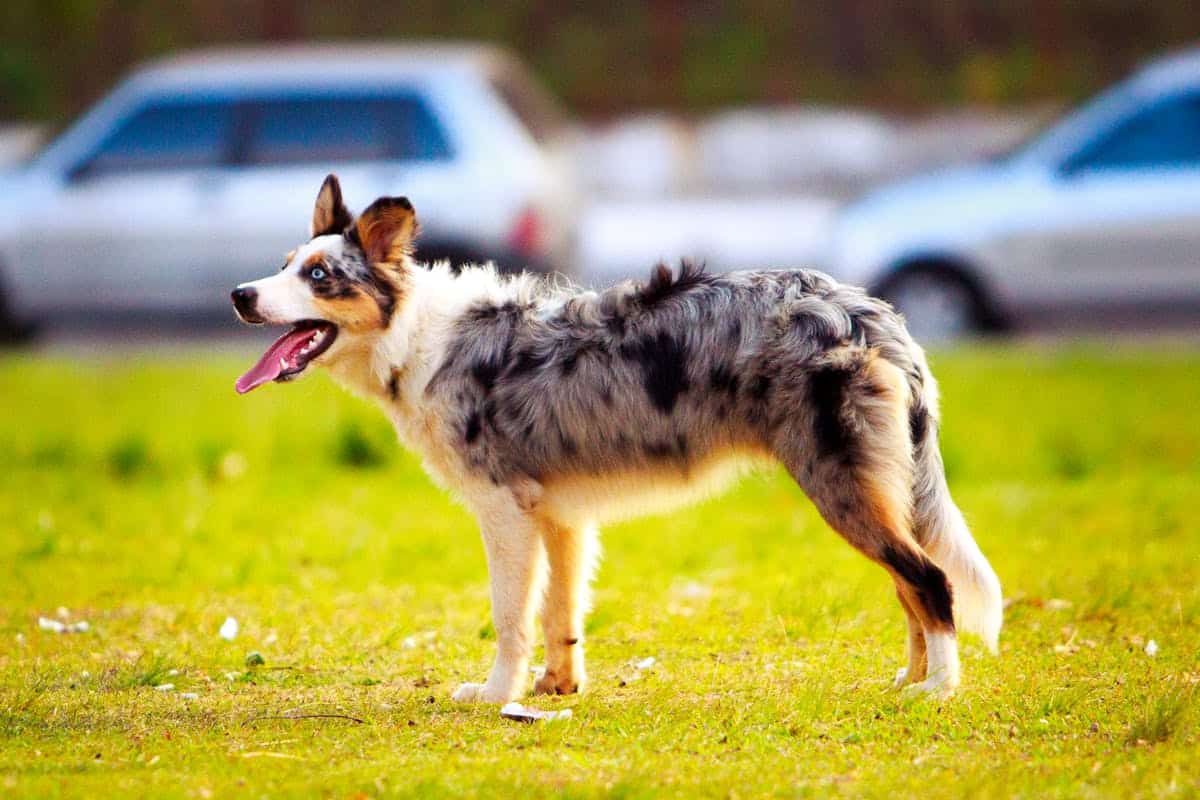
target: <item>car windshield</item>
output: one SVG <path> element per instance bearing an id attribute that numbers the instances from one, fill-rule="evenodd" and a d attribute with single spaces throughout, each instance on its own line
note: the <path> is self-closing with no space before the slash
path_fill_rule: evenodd
<path id="1" fill-rule="evenodd" d="M 1122 83 L 1108 89 L 1072 107 L 1064 113 L 1052 115 L 1016 144 L 991 159 L 997 162 L 1012 161 L 1018 159 L 1036 161 L 1060 161 L 1111 120 L 1134 99 L 1134 91 L 1128 83 Z"/>

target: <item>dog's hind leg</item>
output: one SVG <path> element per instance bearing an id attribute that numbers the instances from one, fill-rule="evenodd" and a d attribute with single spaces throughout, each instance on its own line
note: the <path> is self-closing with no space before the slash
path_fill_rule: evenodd
<path id="1" fill-rule="evenodd" d="M 807 375 L 803 389 L 807 396 L 796 398 L 797 406 L 807 411 L 775 431 L 774 450 L 831 526 L 852 545 L 890 572 L 909 623 L 909 669 L 903 681 L 917 680 L 924 654 L 926 669 L 914 689 L 948 695 L 960 681 L 950 585 L 945 574 L 914 539 L 911 527 L 913 468 L 907 413 L 907 386 L 898 368 L 870 354 L 858 360 L 819 368 Z"/>
<path id="2" fill-rule="evenodd" d="M 583 642 L 584 618 L 589 606 L 590 582 L 597 554 L 597 534 L 592 526 L 571 527 L 547 520 L 541 527 L 549 563 L 549 581 L 542 613 L 546 659 L 545 671 L 535 683 L 534 692 L 541 694 L 567 694 L 580 691 L 585 681 Z"/>
<path id="3" fill-rule="evenodd" d="M 908 661 L 907 666 L 902 668 L 898 671 L 894 680 L 894 688 L 901 688 L 906 685 L 919 682 L 926 678 L 927 670 L 927 651 L 924 632 L 920 619 L 909 603 L 904 592 L 897 587 L 897 596 L 905 611 L 908 625 L 907 653 Z"/>
<path id="4" fill-rule="evenodd" d="M 535 629 L 536 600 L 541 596 L 545 578 L 545 554 L 538 520 L 507 490 L 493 487 L 479 495 L 469 497 L 469 502 L 478 517 L 485 546 L 491 587 L 492 614 L 497 643 L 497 655 L 486 683 L 464 683 L 453 693 L 453 699 L 462 702 L 506 703 L 522 695 L 525 689 Z"/>

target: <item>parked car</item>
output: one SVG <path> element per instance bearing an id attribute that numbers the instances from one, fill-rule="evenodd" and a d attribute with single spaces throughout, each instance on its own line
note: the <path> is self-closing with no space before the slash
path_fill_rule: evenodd
<path id="1" fill-rule="evenodd" d="M 1126 81 L 1106 91 L 1006 157 L 907 181 L 870 194 L 845 209 L 836 222 L 824 266 L 837 277 L 865 285 L 892 300 L 906 315 L 917 334 L 935 339 L 1052 314 L 1076 316 L 1116 312 L 1200 311 L 1200 49 L 1150 63 Z"/>
<path id="2" fill-rule="evenodd" d="M 328 171 L 339 174 L 349 204 L 361 208 L 380 195 L 409 195 L 424 230 L 418 244 L 422 259 L 449 258 L 457 262 L 494 259 L 509 269 L 567 268 L 576 203 L 565 119 L 515 60 L 499 50 L 476 46 L 339 46 L 194 52 L 153 63 L 136 72 L 22 168 L 0 180 L 0 283 L 10 321 L 81 311 L 226 311 L 228 288 L 281 262 L 285 252 L 305 237 L 316 192 Z"/>

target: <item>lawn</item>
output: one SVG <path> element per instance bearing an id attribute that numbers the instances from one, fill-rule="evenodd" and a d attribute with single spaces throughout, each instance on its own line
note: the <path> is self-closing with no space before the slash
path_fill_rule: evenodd
<path id="1" fill-rule="evenodd" d="M 457 705 L 448 696 L 460 681 L 484 678 L 492 652 L 483 552 L 471 519 L 426 480 L 417 463 L 400 450 L 380 413 L 337 389 L 322 374 L 238 398 L 231 383 L 253 354 L 127 353 L 100 360 L 16 353 L 0 359 L 0 796 L 346 797 L 407 795 L 560 796 L 1162 796 L 1199 794 L 1200 586 L 1200 351 L 1194 348 L 1024 347 L 970 347 L 932 357 L 944 394 L 944 447 L 952 487 L 1003 582 L 1008 608 L 999 658 L 965 640 L 962 689 L 950 701 L 905 700 L 887 688 L 902 660 L 904 625 L 887 576 L 838 540 L 784 475 L 769 473 L 690 511 L 609 528 L 587 637 L 591 684 L 584 695 L 532 701 L 540 708 L 572 708 L 571 720 L 529 726 L 500 719 L 495 707 Z M 41 618 L 90 626 L 74 634 L 41 629 Z M 228 616 L 240 623 L 234 640 L 217 635 Z"/>

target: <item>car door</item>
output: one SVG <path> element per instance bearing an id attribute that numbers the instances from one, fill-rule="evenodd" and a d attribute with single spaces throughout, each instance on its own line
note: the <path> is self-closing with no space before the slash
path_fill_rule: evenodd
<path id="1" fill-rule="evenodd" d="M 1196 301 L 1200 290 L 1200 92 L 1171 95 L 1144 105 L 1090 140 L 1051 175 L 1044 192 L 1031 198 L 1029 228 L 1024 242 L 1012 242 L 1012 252 L 1025 254 L 1031 286 L 1037 286 L 1041 301 L 1078 306 L 1149 306 Z"/>
<path id="2" fill-rule="evenodd" d="M 231 286 L 282 265 L 285 253 L 308 239 L 313 203 L 326 174 L 337 172 L 348 204 L 357 212 L 378 196 L 407 193 L 416 196 L 427 186 L 448 184 L 439 178 L 451 156 L 450 145 L 421 100 L 412 94 L 331 90 L 258 97 L 242 106 L 240 128 L 243 132 L 235 167 L 220 188 L 217 214 L 222 220 L 222 235 L 215 246 L 222 252 L 221 269 L 207 274 L 210 294 L 227 294 Z"/>
<path id="3" fill-rule="evenodd" d="M 47 199 L 37 224 L 23 243 L 22 264 L 43 284 L 37 294 L 55 308 L 95 311 L 159 310 L 187 308 L 195 298 L 187 292 L 195 272 L 204 270 L 211 256 L 206 248 L 213 234 L 205 212 L 207 189 L 216 179 L 228 152 L 233 122 L 231 105 L 216 99 L 173 96 L 144 100 L 118 121 L 91 151 L 68 167 L 60 189 Z"/>

